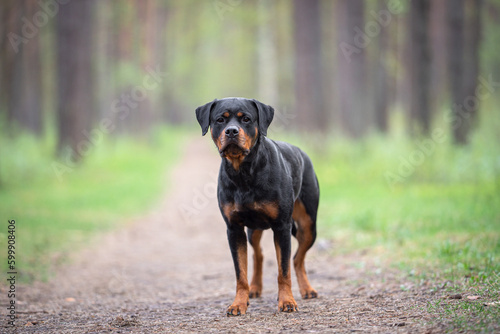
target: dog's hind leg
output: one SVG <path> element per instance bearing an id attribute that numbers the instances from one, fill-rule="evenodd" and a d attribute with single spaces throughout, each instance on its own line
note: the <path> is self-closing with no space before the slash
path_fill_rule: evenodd
<path id="1" fill-rule="evenodd" d="M 305 268 L 305 257 L 308 250 L 314 243 L 316 236 L 316 224 L 312 217 L 308 213 L 304 205 L 300 199 L 297 199 L 294 206 L 293 218 L 297 225 L 296 237 L 298 242 L 298 248 L 293 258 L 294 266 L 301 295 L 303 299 L 316 298 L 317 294 L 316 290 L 310 285 Z"/>
<path id="2" fill-rule="evenodd" d="M 262 236 L 263 230 L 258 230 L 248 229 L 248 240 L 254 251 L 253 261 L 253 274 L 250 286 L 249 298 L 257 298 L 261 296 L 262 292 L 262 277 L 263 257 L 262 250 L 260 246 L 260 241 Z"/>
<path id="3" fill-rule="evenodd" d="M 278 307 L 280 311 L 287 312 L 293 312 L 298 310 L 296 301 L 295 300 L 291 288 L 292 281 L 291 276 L 290 258 L 291 252 L 291 226 L 287 227 L 286 224 L 282 228 L 273 230 L 274 234 L 274 240 L 278 265 Z"/>

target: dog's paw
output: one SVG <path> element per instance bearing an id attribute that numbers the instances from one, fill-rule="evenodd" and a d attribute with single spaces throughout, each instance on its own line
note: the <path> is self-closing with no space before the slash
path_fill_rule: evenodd
<path id="1" fill-rule="evenodd" d="M 319 297 L 317 291 L 311 288 L 312 289 L 301 291 L 301 295 L 303 299 L 311 299 Z"/>
<path id="2" fill-rule="evenodd" d="M 248 303 L 233 303 L 227 310 L 227 316 L 238 316 L 246 314 L 247 306 L 248 308 Z"/>
<path id="3" fill-rule="evenodd" d="M 249 296 L 251 298 L 257 298 L 261 297 L 262 291 L 262 287 L 259 287 L 255 285 L 251 285 L 250 287 Z"/>
<path id="4" fill-rule="evenodd" d="M 282 312 L 293 312 L 298 311 L 298 307 L 297 304 L 293 298 L 293 296 L 291 300 L 281 301 L 279 301 L 279 310 Z"/>

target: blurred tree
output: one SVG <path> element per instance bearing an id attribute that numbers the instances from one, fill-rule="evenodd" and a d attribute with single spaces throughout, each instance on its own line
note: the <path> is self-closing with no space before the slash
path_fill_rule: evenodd
<path id="1" fill-rule="evenodd" d="M 460 118 L 456 108 L 453 106 L 459 106 L 463 102 L 462 91 L 463 73 L 464 29 L 464 0 L 447 0 L 447 30 L 448 48 L 447 52 L 448 60 L 448 65 L 449 83 L 451 99 L 452 111 L 455 117 Z M 455 126 L 456 122 L 452 122 L 452 127 Z"/>
<path id="2" fill-rule="evenodd" d="M 89 148 L 84 145 L 89 140 L 85 134 L 85 130 L 90 127 L 94 108 L 94 98 L 92 68 L 92 8 L 95 1 L 73 1 L 59 7 L 59 12 L 56 18 L 58 89 L 58 132 L 59 136 L 58 147 L 59 151 L 68 146 L 74 151 L 73 159 L 77 160 L 81 158 Z"/>
<path id="3" fill-rule="evenodd" d="M 15 101 L 16 91 L 14 85 L 14 77 L 20 66 L 15 63 L 20 63 L 21 59 L 17 55 L 22 44 L 14 43 L 10 42 L 15 35 L 20 36 L 21 34 L 21 22 L 20 20 L 23 12 L 21 2 L 10 2 L 2 2 L 0 5 L 2 12 L 2 29 L 3 27 L 2 36 L 8 37 L 0 39 L 1 43 L 2 57 L 0 58 L 1 68 L 1 87 L 0 92 L 2 99 L 5 103 L 2 107 L 2 111 L 5 110 L 7 117 L 6 117 L 9 122 L 13 121 L 14 115 Z"/>
<path id="4" fill-rule="evenodd" d="M 96 3 L 95 18 L 95 33 L 94 38 L 95 48 L 93 62 L 96 69 L 96 77 L 95 75 L 96 86 L 95 91 L 98 102 L 98 112 L 96 116 L 100 119 L 110 116 L 112 102 L 116 94 L 116 79 L 114 73 L 116 72 L 114 66 L 116 57 L 118 53 L 118 44 L 116 40 L 118 35 L 118 24 L 119 12 L 116 2 L 110 1 L 101 1 Z"/>
<path id="5" fill-rule="evenodd" d="M 304 130 L 326 130 L 332 121 L 352 138 L 363 137 L 372 126 L 382 132 L 388 132 L 392 105 L 408 110 L 409 128 L 430 131 L 433 112 L 444 102 L 451 100 L 453 111 L 452 131 L 455 142 L 465 144 L 477 117 L 478 99 L 474 98 L 478 80 L 480 55 L 487 71 L 498 78 L 500 58 L 495 47 L 500 39 L 499 21 L 500 0 L 425 0 L 401 2 L 350 0 L 327 1 L 323 0 L 264 0 L 257 2 L 224 1 L 215 3 L 196 0 L 171 0 L 73 1 L 57 6 L 58 12 L 42 28 L 35 23 L 44 15 L 44 0 L 0 1 L 1 34 L 0 75 L 1 112 L 6 120 L 38 134 L 42 129 L 43 107 L 48 115 L 57 108 L 57 128 L 60 135 L 59 149 L 66 145 L 78 150 L 78 143 L 87 139 L 84 131 L 106 117 L 111 117 L 119 133 L 146 134 L 158 120 L 173 124 L 193 120 L 187 111 L 194 105 L 217 97 L 233 95 L 255 97 L 284 110 L 280 116 L 286 124 L 296 124 Z M 156 87 L 144 89 L 144 79 L 149 73 L 147 67 L 162 73 Z M 485 44 L 479 48 L 484 23 Z M 483 3 L 485 16 L 483 21 L 480 14 Z M 294 104 L 291 114 L 285 109 Z M 52 86 L 56 78 L 59 88 Z"/>
<path id="6" fill-rule="evenodd" d="M 447 19 L 448 29 L 448 49 L 449 79 L 450 87 L 452 120 L 451 124 L 454 142 L 458 144 L 466 144 L 471 129 L 477 116 L 477 112 L 480 101 L 476 94 L 479 72 L 479 48 L 481 37 L 481 14 L 482 0 L 448 0 L 448 15 Z"/>
<path id="7" fill-rule="evenodd" d="M 462 106 L 463 104 L 464 115 L 470 115 L 469 117 L 463 116 L 463 125 L 454 129 L 454 137 L 456 143 L 463 144 L 467 143 L 470 131 L 476 122 L 479 104 L 479 96 L 476 95 L 476 89 L 478 84 L 479 70 L 479 55 L 482 31 L 482 24 L 481 15 L 483 0 L 466 0 L 466 18 L 465 22 L 466 26 L 464 46 L 464 65 L 462 93 L 463 97 Z"/>
<path id="8" fill-rule="evenodd" d="M 377 53 L 377 59 L 374 70 L 374 80 L 373 84 L 375 104 L 375 123 L 376 127 L 379 131 L 384 133 L 388 131 L 388 119 L 389 87 L 388 83 L 389 77 L 388 69 L 389 53 L 389 34 L 386 28 L 382 27 L 378 36 Z M 385 0 L 378 0 L 378 6 L 379 10 L 385 10 L 386 8 Z"/>
<path id="9" fill-rule="evenodd" d="M 278 68 L 277 64 L 275 36 L 274 30 L 272 24 L 272 20 L 275 15 L 276 4 L 269 0 L 263 0 L 258 3 L 258 21 L 257 43 L 258 79 L 257 92 L 258 98 L 265 103 L 273 106 L 277 106 L 278 96 L 278 81 L 277 74 Z"/>
<path id="10" fill-rule="evenodd" d="M 294 110 L 295 98 L 295 84 L 290 84 L 295 82 L 295 65 L 292 58 L 294 47 L 293 35 L 290 30 L 291 18 L 293 11 L 293 2 L 288 0 L 279 0 L 277 1 L 270 1 L 275 8 L 271 19 L 274 38 L 274 44 L 276 56 L 277 73 L 278 97 L 277 105 L 281 107 L 287 115 L 286 124 L 297 123 L 297 115 Z M 294 117 L 296 121 L 289 121 Z"/>
<path id="11" fill-rule="evenodd" d="M 357 139 L 362 136 L 367 132 L 368 126 L 373 117 L 371 108 L 372 104 L 368 97 L 367 80 L 368 79 L 366 61 L 366 49 L 371 40 L 363 31 L 365 24 L 364 15 L 365 11 L 364 8 L 365 2 L 362 0 L 339 0 L 337 3 L 338 39 L 339 43 L 338 68 L 338 82 L 336 86 L 339 91 L 340 105 L 340 118 L 347 135 Z"/>
<path id="12" fill-rule="evenodd" d="M 5 22 L 6 33 L 1 46 L 4 53 L 2 60 L 2 75 L 3 97 L 7 103 L 7 119 L 36 134 L 41 134 L 42 128 L 41 77 L 39 34 L 39 29 L 32 20 L 38 9 L 37 3 L 33 1 L 23 0 L 17 2 L 12 1 L 2 2 L 1 6 L 3 15 L 1 22 Z"/>
<path id="13" fill-rule="evenodd" d="M 320 5 L 320 0 L 294 0 L 293 13 L 294 32 L 295 74 L 295 108 L 297 116 L 298 125 L 305 130 L 326 130 L 328 126 L 328 118 L 324 103 L 322 80 L 321 36 Z"/>
<path id="14" fill-rule="evenodd" d="M 138 37 L 138 42 L 139 57 L 138 64 L 142 72 L 146 72 L 146 68 L 154 68 L 154 55 L 157 50 L 155 48 L 155 41 L 157 32 L 156 27 L 156 18 L 155 14 L 156 8 L 156 0 L 143 0 L 135 2 L 135 8 L 138 14 L 138 20 L 140 33 Z M 140 103 L 137 111 L 134 111 L 133 123 L 135 132 L 143 134 L 150 129 L 153 120 L 152 95 L 153 92 L 144 90 L 146 97 Z"/>
<path id="15" fill-rule="evenodd" d="M 154 47 L 154 61 L 153 59 L 154 66 L 158 66 L 161 68 L 167 68 L 167 44 L 168 40 L 167 33 L 167 25 L 171 15 L 168 1 L 157 1 L 155 11 L 154 9 L 155 20 L 154 18 L 155 25 L 154 29 L 156 30 L 155 39 L 153 43 Z M 164 88 L 158 90 L 153 109 L 156 111 L 156 119 L 162 121 L 168 120 L 166 115 L 171 99 L 169 96 L 170 93 L 166 86 Z"/>
<path id="16" fill-rule="evenodd" d="M 448 96 L 447 89 L 448 85 L 447 74 L 447 52 L 446 33 L 447 27 L 446 22 L 447 4 L 447 0 L 433 0 L 431 3 L 429 22 L 429 37 L 431 41 L 431 69 L 430 73 L 431 79 L 430 87 L 431 105 L 431 110 L 440 110 L 447 101 Z"/>
<path id="17" fill-rule="evenodd" d="M 484 72 L 489 74 L 496 79 L 500 78 L 500 52 L 498 52 L 498 45 L 500 45 L 500 26 L 500 0 L 490 0 L 488 1 L 483 1 L 484 6 L 481 26 L 482 30 L 482 36 L 483 42 L 481 48 L 481 61 L 485 63 L 480 65 L 483 70 L 484 68 Z"/>
<path id="18" fill-rule="evenodd" d="M 410 2 L 410 37 L 408 41 L 410 44 L 410 70 L 411 84 L 410 107 L 410 133 L 415 133 L 415 127 L 424 134 L 428 134 L 430 129 L 432 113 L 430 103 L 430 79 L 431 61 L 429 31 L 430 0 L 420 0 Z"/>

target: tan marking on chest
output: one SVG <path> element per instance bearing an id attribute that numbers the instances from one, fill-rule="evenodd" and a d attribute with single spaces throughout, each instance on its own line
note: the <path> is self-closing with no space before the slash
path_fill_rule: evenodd
<path id="1" fill-rule="evenodd" d="M 222 205 L 222 209 L 224 216 L 228 219 L 230 219 L 231 215 L 235 210 L 235 204 L 233 203 L 229 203 Z"/>
<path id="2" fill-rule="evenodd" d="M 236 155 L 226 156 L 226 159 L 232 164 L 233 168 L 237 171 L 239 171 L 240 166 L 242 163 L 245 157 L 243 154 L 238 154 L 240 155 Z"/>
<path id="3" fill-rule="evenodd" d="M 279 208 L 277 203 L 271 202 L 255 202 L 251 204 L 243 207 L 239 204 L 231 203 L 223 204 L 222 208 L 224 215 L 227 219 L 231 219 L 232 215 L 237 212 L 250 210 L 251 211 L 256 211 L 262 213 L 268 217 L 272 219 L 277 219 L 279 212 Z"/>
<path id="4" fill-rule="evenodd" d="M 255 202 L 254 204 L 254 208 L 255 210 L 263 213 L 272 219 L 276 219 L 278 217 L 279 213 L 279 208 L 276 202 Z"/>

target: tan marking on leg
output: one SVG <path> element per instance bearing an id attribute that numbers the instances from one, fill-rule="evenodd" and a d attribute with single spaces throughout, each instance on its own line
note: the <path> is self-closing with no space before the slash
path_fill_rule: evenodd
<path id="1" fill-rule="evenodd" d="M 299 245 L 293 261 L 300 292 L 303 299 L 313 298 L 317 298 L 317 292 L 309 283 L 305 267 L 305 258 L 307 250 L 309 249 L 313 241 L 313 237 L 311 230 L 313 223 L 312 219 L 307 213 L 304 205 L 300 199 L 297 199 L 294 205 L 294 210 L 292 216 L 293 220 L 297 222 L 297 233 L 296 235 Z"/>
<path id="2" fill-rule="evenodd" d="M 238 257 L 239 277 L 237 277 L 236 291 L 236 295 L 232 305 L 227 309 L 227 315 L 230 316 L 242 315 L 246 313 L 247 308 L 249 304 L 249 287 L 247 277 L 247 247 L 246 243 L 238 248 Z"/>
<path id="3" fill-rule="evenodd" d="M 250 298 L 256 298 L 261 296 L 262 292 L 262 277 L 263 273 L 262 271 L 263 261 L 263 257 L 262 250 L 260 246 L 260 241 L 262 236 L 263 230 L 254 230 L 251 239 L 251 244 L 254 250 L 253 263 L 254 264 L 253 269 L 253 274 L 250 286 L 250 292 L 249 294 Z"/>
<path id="4" fill-rule="evenodd" d="M 289 264 L 286 277 L 285 275 L 284 277 L 281 263 L 282 257 L 281 250 L 276 239 L 274 242 L 276 251 L 278 266 L 278 310 L 285 312 L 293 312 L 298 310 L 297 304 L 293 296 L 291 288 L 292 283 L 291 280 L 291 269 Z"/>

